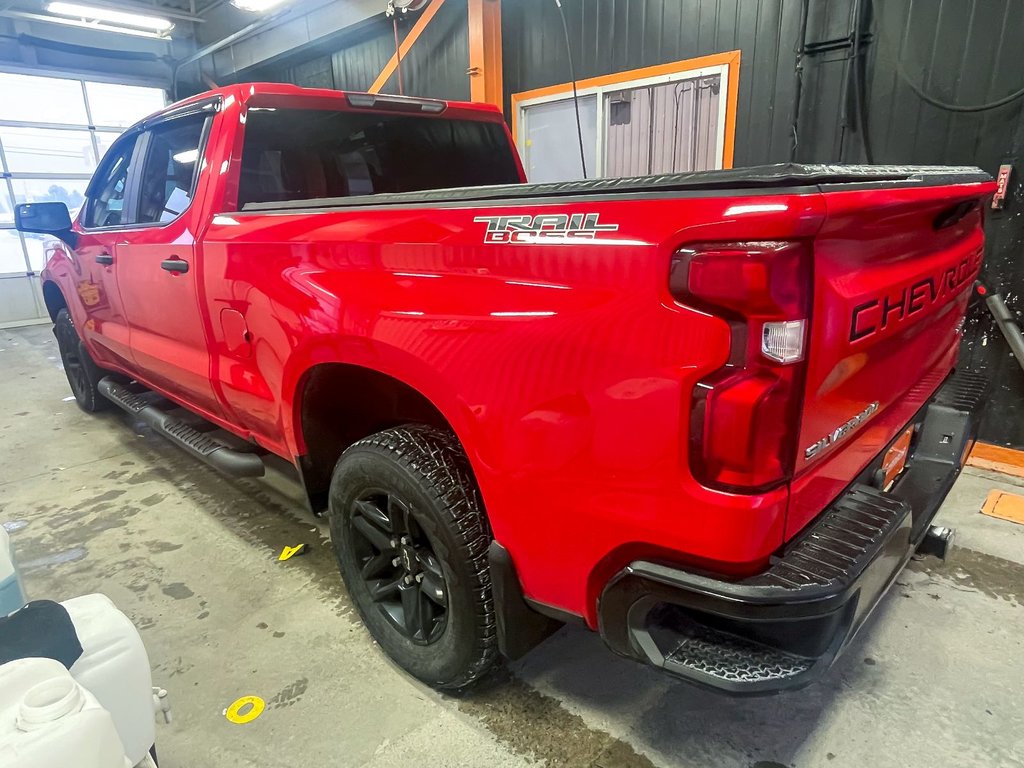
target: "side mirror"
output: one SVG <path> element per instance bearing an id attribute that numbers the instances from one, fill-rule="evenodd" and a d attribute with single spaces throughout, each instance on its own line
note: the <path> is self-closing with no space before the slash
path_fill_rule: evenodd
<path id="1" fill-rule="evenodd" d="M 22 203 L 15 206 L 14 217 L 16 229 L 22 232 L 49 234 L 55 236 L 74 248 L 78 237 L 72 230 L 72 223 L 69 210 L 66 204 L 61 202 Z"/>

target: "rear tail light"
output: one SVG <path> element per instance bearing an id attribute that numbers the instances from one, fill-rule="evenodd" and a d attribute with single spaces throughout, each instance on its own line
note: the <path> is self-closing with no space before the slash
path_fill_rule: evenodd
<path id="1" fill-rule="evenodd" d="M 705 485 L 740 492 L 761 491 L 789 480 L 796 453 L 795 439 L 798 431 L 804 372 L 804 358 L 811 287 L 811 252 L 808 243 L 784 241 L 759 241 L 755 242 L 699 244 L 682 249 L 674 256 L 670 279 L 671 292 L 680 302 L 723 318 L 730 323 L 732 348 L 727 364 L 696 385 L 691 403 L 690 458 L 693 474 Z"/>
<path id="2" fill-rule="evenodd" d="M 761 352 L 767 359 L 786 364 L 798 362 L 803 359 L 803 349 L 805 334 L 806 320 L 797 320 L 765 322 L 762 327 L 762 337 Z"/>

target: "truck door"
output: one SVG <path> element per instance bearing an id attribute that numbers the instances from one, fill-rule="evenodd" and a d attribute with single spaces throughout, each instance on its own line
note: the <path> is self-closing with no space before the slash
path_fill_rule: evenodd
<path id="1" fill-rule="evenodd" d="M 86 203 L 80 215 L 76 229 L 78 240 L 69 260 L 73 273 L 72 278 L 85 318 L 76 318 L 80 335 L 92 345 L 92 352 L 100 364 L 109 363 L 131 370 L 134 363 L 130 350 L 129 328 L 120 296 L 117 263 L 118 247 L 129 224 L 125 208 L 130 173 L 138 161 L 138 134 L 128 134 L 118 139 L 104 158 L 89 186 Z"/>
<path id="2" fill-rule="evenodd" d="M 202 225 L 201 202 L 195 199 L 207 168 L 204 152 L 212 118 L 208 111 L 199 109 L 189 114 L 173 116 L 149 128 L 140 136 L 142 161 L 136 177 L 133 199 L 135 224 L 118 247 L 118 266 L 122 299 L 131 331 L 132 352 L 141 378 L 206 415 L 219 415 L 222 410 L 211 381 L 208 327 L 199 299 L 196 237 Z"/>

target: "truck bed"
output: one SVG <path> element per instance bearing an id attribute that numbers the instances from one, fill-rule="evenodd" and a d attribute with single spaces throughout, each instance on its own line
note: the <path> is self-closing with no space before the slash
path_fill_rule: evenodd
<path id="1" fill-rule="evenodd" d="M 588 200 L 637 196 L 668 195 L 676 197 L 690 193 L 705 195 L 719 191 L 755 190 L 765 192 L 776 189 L 792 193 L 830 191 L 840 186 L 844 189 L 917 187 L 988 182 L 993 177 L 976 167 L 889 165 L 837 165 L 785 163 L 700 172 L 621 178 L 603 178 L 578 181 L 451 188 L 422 191 L 245 204 L 242 212 L 306 211 L 373 206 L 425 205 L 438 206 L 505 200 L 530 200 L 557 198 L 563 203 L 584 197 Z"/>

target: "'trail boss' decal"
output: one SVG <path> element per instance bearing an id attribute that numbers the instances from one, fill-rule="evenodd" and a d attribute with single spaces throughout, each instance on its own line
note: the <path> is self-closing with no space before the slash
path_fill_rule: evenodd
<path id="1" fill-rule="evenodd" d="M 938 274 L 920 279 L 892 294 L 860 304 L 854 308 L 851 320 L 849 341 L 856 342 L 890 326 L 895 325 L 933 305 L 950 298 L 959 293 L 964 286 L 973 282 L 980 269 L 983 255 L 980 250 Z"/>
<path id="2" fill-rule="evenodd" d="M 484 243 L 531 243 L 572 239 L 595 239 L 598 233 L 617 231 L 620 225 L 615 224 L 600 224 L 598 213 L 575 213 L 570 215 L 560 214 L 489 216 L 474 217 L 474 222 L 487 224 L 484 239 Z"/>

